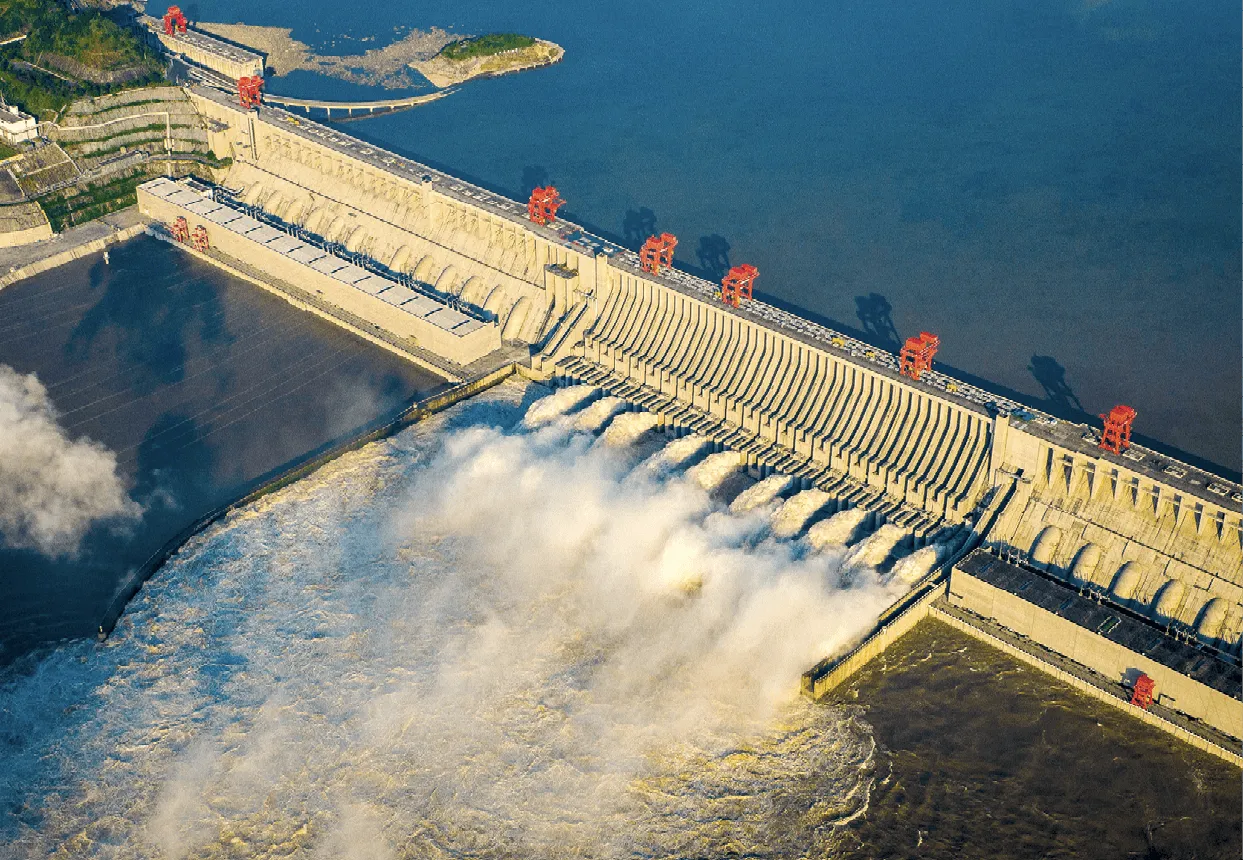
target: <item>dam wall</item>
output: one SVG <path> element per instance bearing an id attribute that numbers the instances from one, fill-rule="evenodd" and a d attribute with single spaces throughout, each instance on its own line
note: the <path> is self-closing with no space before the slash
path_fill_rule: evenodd
<path id="1" fill-rule="evenodd" d="M 226 181 L 243 201 L 356 253 L 361 253 L 495 318 L 506 343 L 537 344 L 604 278 L 604 257 L 598 248 L 566 242 L 554 228 L 527 223 L 525 207 L 414 162 L 374 148 L 341 133 L 272 107 L 259 113 L 245 112 L 224 94 L 205 88 L 192 88 L 191 97 L 204 117 L 216 121 L 210 142 L 216 155 L 235 159 Z"/>
<path id="2" fill-rule="evenodd" d="M 915 384 L 888 367 L 849 360 L 847 349 L 787 331 L 705 297 L 689 295 L 632 272 L 611 268 L 610 288 L 599 314 L 583 334 L 583 357 L 615 374 L 697 408 L 752 437 L 779 445 L 815 467 L 849 477 L 862 486 L 879 489 L 889 498 L 951 521 L 960 521 L 974 508 L 988 484 L 990 451 L 994 420 L 980 405 L 951 401 L 932 386 Z"/>
<path id="3" fill-rule="evenodd" d="M 193 87 L 190 98 L 206 119 L 214 153 L 235 159 L 224 182 L 244 203 L 415 279 L 433 294 L 456 299 L 495 324 L 502 343 L 527 349 L 534 375 L 590 385 L 654 414 L 662 425 L 701 433 L 735 451 L 759 473 L 781 472 L 833 495 L 835 508 L 862 507 L 876 520 L 905 528 L 915 542 L 937 542 L 955 550 L 937 558 L 940 567 L 979 544 L 1055 576 L 1074 589 L 1148 618 L 1171 633 L 1238 659 L 1243 625 L 1243 487 L 1135 444 L 1119 456 L 1099 449 L 1092 427 L 1065 422 L 931 369 L 915 380 L 899 374 L 896 356 L 757 300 L 733 308 L 720 302 L 718 285 L 671 268 L 655 274 L 642 270 L 638 256 L 563 220 L 542 226 L 527 219 L 526 206 L 277 108 L 244 111 L 224 92 Z"/>
<path id="4" fill-rule="evenodd" d="M 271 227 L 192 189 L 188 183 L 159 178 L 138 187 L 140 211 L 168 225 L 183 216 L 191 229 L 206 228 L 213 247 L 233 258 L 244 260 L 271 276 L 317 294 L 322 300 L 395 336 L 461 366 L 468 366 L 501 347 L 498 327 L 469 316 L 392 281 L 373 274 Z"/>
<path id="5" fill-rule="evenodd" d="M 1054 574 L 1071 585 L 1153 618 L 1173 631 L 1238 654 L 1243 622 L 1243 539 L 1238 486 L 1135 445 L 1120 456 L 1100 450 L 1081 428 L 1066 424 L 1031 432 L 1006 425 L 1001 428 L 998 450 L 999 480 L 1015 475 L 1015 496 L 983 538 L 985 545 Z"/>

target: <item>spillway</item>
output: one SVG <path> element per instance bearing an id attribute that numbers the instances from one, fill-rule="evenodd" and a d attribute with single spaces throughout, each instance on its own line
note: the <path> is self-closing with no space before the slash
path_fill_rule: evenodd
<path id="1" fill-rule="evenodd" d="M 815 549 L 820 550 L 833 547 L 842 547 L 856 538 L 868 516 L 867 511 L 859 508 L 853 508 L 836 513 L 831 517 L 812 526 L 807 535 L 807 540 Z"/>
<path id="2" fill-rule="evenodd" d="M 898 356 L 754 298 L 725 303 L 721 286 L 666 265 L 655 272 L 637 253 L 563 220 L 533 224 L 523 204 L 279 109 L 246 112 L 217 90 L 191 88 L 190 100 L 214 131 L 209 135 L 216 156 L 233 159 L 223 188 L 207 189 L 163 179 L 139 189 L 139 206 L 171 232 L 177 218 L 220 239 L 219 246 L 189 250 L 455 379 L 471 379 L 509 363 L 561 389 L 527 418 L 538 425 L 600 397 L 578 417 L 598 432 L 617 412 L 644 411 L 675 436 L 693 432 L 718 451 L 690 469 L 691 479 L 712 490 L 740 470 L 756 481 L 778 472 L 831 497 L 839 513 L 808 528 L 807 540 L 814 548 L 856 541 L 863 522 L 886 523 L 908 537 L 922 567 L 931 556 L 920 548 L 952 529 L 963 529 L 964 541 L 935 564 L 946 575 L 971 552 L 980 550 L 1044 577 L 1093 593 L 1104 603 L 1146 620 L 1152 630 L 1196 641 L 1237 673 L 1243 643 L 1243 486 L 1134 442 L 1108 451 L 1096 427 L 1064 421 L 947 374 L 930 357 L 915 370 Z M 779 527 L 795 535 L 811 520 L 791 508 Z M 877 556 L 893 532 L 884 530 L 867 551 Z M 316 296 L 287 282 L 292 278 L 318 285 Z"/>
<path id="3" fill-rule="evenodd" d="M 742 514 L 763 506 L 770 504 L 793 486 L 795 480 L 789 475 L 775 474 L 758 482 L 738 495 L 731 503 L 730 507 L 731 513 Z"/>

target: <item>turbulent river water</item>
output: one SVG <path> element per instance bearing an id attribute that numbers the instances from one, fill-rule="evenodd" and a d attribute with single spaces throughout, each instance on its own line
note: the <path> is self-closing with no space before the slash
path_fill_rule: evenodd
<path id="1" fill-rule="evenodd" d="M 869 729 L 850 713 L 797 702 L 797 676 L 808 664 L 866 628 L 895 592 L 874 569 L 856 569 L 842 586 L 843 554 L 765 536 L 772 506 L 732 515 L 686 474 L 648 450 L 575 431 L 570 420 L 518 422 L 533 389 L 511 383 L 451 413 L 351 455 L 234 516 L 193 541 L 145 587 L 110 640 L 66 645 L 32 666 L 0 691 L 0 733 L 8 742 L 0 799 L 7 815 L 0 836 L 23 856 L 45 856 L 62 846 L 78 857 L 282 856 L 299 849 L 321 856 L 718 856 L 741 844 L 754 856 L 796 856 L 866 809 L 875 749 Z"/>

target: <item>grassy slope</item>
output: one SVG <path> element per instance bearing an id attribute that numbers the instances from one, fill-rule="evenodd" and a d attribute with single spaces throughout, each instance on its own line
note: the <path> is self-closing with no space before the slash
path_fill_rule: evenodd
<path id="1" fill-rule="evenodd" d="M 162 64 L 154 52 L 134 33 L 120 26 L 101 12 L 92 11 L 70 14 L 60 0 L 0 0 L 0 36 L 22 33 L 29 34 L 24 41 L 0 48 L 0 88 L 7 100 L 42 118 L 49 118 L 77 97 L 99 95 L 121 88 L 82 82 L 65 81 L 60 77 L 14 66 L 14 60 L 41 65 L 40 60 L 47 53 L 63 56 L 89 67 L 105 71 L 137 67 L 148 73 L 127 86 L 141 85 L 162 77 Z"/>
<path id="2" fill-rule="evenodd" d="M 489 34 L 474 38 L 455 41 L 446 46 L 440 53 L 441 57 L 454 61 L 473 59 L 492 55 L 506 51 L 530 47 L 536 44 L 536 40 L 530 37 L 511 33 L 502 33 L 498 34 Z"/>

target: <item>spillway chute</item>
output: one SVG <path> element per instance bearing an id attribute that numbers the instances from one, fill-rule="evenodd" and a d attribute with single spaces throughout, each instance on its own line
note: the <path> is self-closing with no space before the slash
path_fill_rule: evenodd
<path id="1" fill-rule="evenodd" d="M 625 411 L 627 407 L 627 402 L 616 396 L 605 396 L 593 402 L 585 408 L 575 417 L 574 424 L 575 428 L 581 431 L 594 433 L 599 431 L 612 419 Z"/>
<path id="2" fill-rule="evenodd" d="M 890 574 L 891 581 L 897 582 L 909 587 L 913 586 L 930 573 L 948 556 L 946 544 L 932 544 L 919 549 L 896 562 Z"/>
<path id="3" fill-rule="evenodd" d="M 748 488 L 738 495 L 730 505 L 730 512 L 737 514 L 743 514 L 769 504 L 786 492 L 793 486 L 794 480 L 791 476 L 783 474 L 773 474 Z"/>
<path id="4" fill-rule="evenodd" d="M 908 538 L 908 532 L 901 527 L 891 524 L 884 524 L 855 547 L 845 562 L 849 565 L 862 565 L 870 567 L 880 567 L 885 564 L 902 542 Z"/>
<path id="5" fill-rule="evenodd" d="M 602 437 L 605 443 L 612 446 L 630 446 L 656 427 L 658 421 L 657 416 L 649 412 L 640 412 L 626 412 L 616 416 L 608 426 Z"/>
<path id="6" fill-rule="evenodd" d="M 836 513 L 831 517 L 812 526 L 807 535 L 807 540 L 814 549 L 823 550 L 834 547 L 842 547 L 856 539 L 868 516 L 868 511 L 862 508 L 852 508 Z"/>
<path id="7" fill-rule="evenodd" d="M 688 471 L 688 477 L 695 482 L 702 488 L 710 492 L 718 488 L 734 474 L 740 470 L 742 465 L 741 455 L 737 451 L 728 450 L 710 455 L 700 463 Z"/>
<path id="8" fill-rule="evenodd" d="M 814 488 L 801 491 L 787 499 L 773 515 L 771 523 L 771 531 L 774 536 L 780 538 L 793 538 L 803 531 L 814 517 L 829 505 L 833 497 L 824 491 Z"/>
<path id="9" fill-rule="evenodd" d="M 560 388 L 531 404 L 523 420 L 524 425 L 530 428 L 541 426 L 573 410 L 597 394 L 599 389 L 589 385 L 576 385 Z"/>

